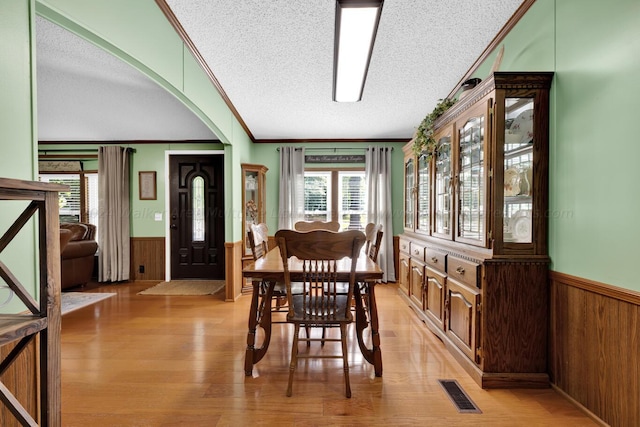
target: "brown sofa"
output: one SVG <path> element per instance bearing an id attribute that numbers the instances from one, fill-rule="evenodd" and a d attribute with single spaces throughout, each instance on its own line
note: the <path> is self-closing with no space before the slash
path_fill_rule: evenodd
<path id="1" fill-rule="evenodd" d="M 94 260 L 98 247 L 95 237 L 95 233 L 96 229 L 94 225 L 86 223 L 61 223 L 60 227 L 61 249 L 61 289 L 84 285 L 91 279 L 94 266 Z"/>

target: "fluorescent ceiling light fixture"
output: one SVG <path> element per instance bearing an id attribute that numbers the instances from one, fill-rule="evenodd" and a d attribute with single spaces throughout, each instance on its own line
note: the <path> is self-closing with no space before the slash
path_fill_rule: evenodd
<path id="1" fill-rule="evenodd" d="M 336 5 L 334 62 L 334 81 L 333 100 L 339 102 L 357 102 L 361 100 L 382 8 L 383 0 L 376 1 L 354 0 L 337 0 Z"/>

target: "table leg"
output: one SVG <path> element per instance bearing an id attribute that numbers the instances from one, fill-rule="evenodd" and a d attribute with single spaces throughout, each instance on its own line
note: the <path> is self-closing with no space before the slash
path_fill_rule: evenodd
<path id="1" fill-rule="evenodd" d="M 363 331 L 368 326 L 367 317 L 362 300 L 362 295 L 360 289 L 360 285 L 356 284 L 354 291 L 354 295 L 356 310 L 355 309 L 356 319 L 356 334 L 359 347 L 363 356 L 368 362 L 373 364 L 373 354 L 371 350 L 367 348 L 364 342 Z"/>
<path id="2" fill-rule="evenodd" d="M 259 288 L 259 283 L 255 281 L 252 281 L 252 298 L 250 307 L 248 323 L 247 344 L 245 359 L 245 376 L 251 376 L 254 362 L 255 344 L 256 331 L 259 313 L 258 312 Z"/>
<path id="3" fill-rule="evenodd" d="M 354 295 L 356 306 L 356 333 L 359 346 L 365 360 L 374 365 L 375 375 L 379 377 L 382 376 L 382 359 L 380 347 L 380 339 L 378 329 L 378 321 L 377 308 L 374 291 L 375 284 L 371 283 L 366 283 L 365 295 L 368 295 L 368 305 L 364 306 L 362 300 L 363 296 L 358 285 L 354 290 Z M 367 347 L 364 341 L 363 331 L 367 326 L 371 326 L 371 336 L 373 348 L 371 349 Z"/>
<path id="4" fill-rule="evenodd" d="M 266 353 L 270 342 L 271 332 L 271 300 L 274 286 L 274 282 L 269 283 L 263 296 L 263 303 L 259 304 L 260 295 L 259 294 L 260 282 L 254 282 L 253 287 L 252 299 L 250 309 L 248 325 L 247 346 L 245 357 L 245 376 L 252 376 L 253 365 L 260 361 Z M 260 348 L 255 347 L 256 332 L 258 324 L 263 328 L 265 335 L 264 340 Z"/>
<path id="5" fill-rule="evenodd" d="M 382 358 L 380 346 L 380 339 L 378 325 L 378 320 L 377 305 L 375 295 L 375 283 L 367 283 L 369 298 L 369 309 L 371 329 L 373 349 L 372 351 L 375 374 L 378 378 L 382 376 Z"/>

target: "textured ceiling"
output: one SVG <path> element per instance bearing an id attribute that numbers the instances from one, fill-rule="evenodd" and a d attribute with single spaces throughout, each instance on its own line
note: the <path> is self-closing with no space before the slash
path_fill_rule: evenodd
<path id="1" fill-rule="evenodd" d="M 216 135 L 176 98 L 133 67 L 81 38 L 42 18 L 36 17 L 36 41 L 38 128 L 38 139 L 46 141 L 87 141 L 217 139 Z"/>
<path id="2" fill-rule="evenodd" d="M 440 98 L 446 97 L 520 5 L 523 0 L 385 0 L 362 101 L 357 103 L 334 103 L 332 95 L 335 0 L 215 0 L 165 0 L 209 66 L 250 130 L 256 139 L 339 138 L 410 138 L 425 115 L 431 111 Z"/>
<path id="3" fill-rule="evenodd" d="M 439 99 L 449 94 L 524 0 L 385 0 L 362 102 L 336 103 L 332 101 L 333 56 L 335 0 L 165 0 L 217 79 L 255 139 L 353 139 L 410 138 L 420 122 L 433 108 Z M 90 44 L 38 17 L 36 28 L 37 40 L 39 138 L 43 140 L 210 139 L 216 137 L 177 100 L 137 71 Z"/>

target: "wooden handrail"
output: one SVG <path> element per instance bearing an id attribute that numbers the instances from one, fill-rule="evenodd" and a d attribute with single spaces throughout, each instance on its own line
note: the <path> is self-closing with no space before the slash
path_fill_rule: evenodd
<path id="1" fill-rule="evenodd" d="M 37 373 L 33 376 L 39 379 L 39 388 L 29 391 L 38 402 L 37 421 L 15 396 L 9 388 L 0 382 L 0 399 L 11 414 L 23 425 L 44 425 L 54 427 L 61 426 L 60 341 L 61 314 L 60 309 L 60 250 L 58 204 L 58 191 L 68 191 L 68 187 L 63 185 L 4 178 L 0 178 L 0 201 L 4 202 L 18 200 L 31 201 L 0 239 L 0 253 L 10 248 L 9 244 L 31 219 L 37 219 L 38 259 L 40 271 L 38 289 L 39 301 L 25 289 L 6 264 L 0 262 L 0 275 L 31 313 L 9 314 L 0 314 L 0 346 L 19 341 L 0 362 L 0 372 L 6 371 L 17 361 L 20 354 L 39 336 L 39 364 L 30 365 Z"/>

